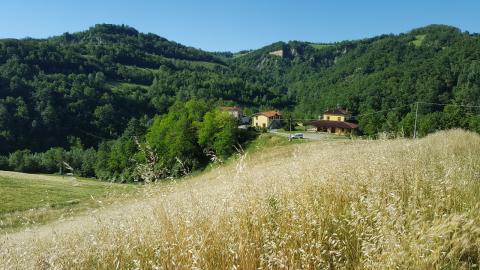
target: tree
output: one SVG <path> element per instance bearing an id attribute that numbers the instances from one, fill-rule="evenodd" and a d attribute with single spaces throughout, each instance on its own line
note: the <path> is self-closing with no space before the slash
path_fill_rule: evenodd
<path id="1" fill-rule="evenodd" d="M 22 172 L 33 173 L 38 172 L 39 170 L 39 163 L 37 159 L 35 157 L 30 151 L 31 150 L 19 150 L 9 155 L 9 167 L 16 171 Z"/>
<path id="2" fill-rule="evenodd" d="M 203 122 L 199 123 L 198 136 L 198 142 L 206 152 L 213 150 L 217 156 L 223 158 L 227 157 L 233 153 L 235 145 L 238 144 L 237 135 L 237 122 L 232 116 L 225 112 L 221 112 L 218 110 L 213 110 L 206 113 Z"/>
<path id="3" fill-rule="evenodd" d="M 225 158 L 229 156 L 233 153 L 235 149 L 234 147 L 238 144 L 237 133 L 237 124 L 235 120 L 230 115 L 222 114 L 219 124 L 220 124 L 220 129 L 215 136 L 214 147 L 216 154 L 220 156 L 221 158 Z"/>
<path id="4" fill-rule="evenodd" d="M 47 151 L 41 155 L 41 166 L 44 172 L 49 173 L 54 173 L 61 172 L 63 167 L 63 162 L 66 161 L 66 154 L 64 149 L 63 148 L 55 147 L 57 148 L 52 148 Z"/>
<path id="5" fill-rule="evenodd" d="M 116 121 L 115 120 L 115 110 L 112 105 L 113 104 L 104 104 L 106 105 L 99 106 L 95 109 L 94 113 L 96 126 L 101 130 L 103 130 L 109 135 L 113 135 L 115 129 L 113 125 Z"/>
<path id="6" fill-rule="evenodd" d="M 166 115 L 161 117 L 156 117 L 146 136 L 146 141 L 152 148 L 156 152 L 160 155 L 160 162 L 166 167 L 171 169 L 171 175 L 176 177 L 185 173 L 185 172 L 198 169 L 205 165 L 208 161 L 197 141 L 197 131 L 198 123 L 202 121 L 205 114 L 208 110 L 207 104 L 203 101 L 192 100 L 185 103 L 178 102 L 171 107 Z"/>

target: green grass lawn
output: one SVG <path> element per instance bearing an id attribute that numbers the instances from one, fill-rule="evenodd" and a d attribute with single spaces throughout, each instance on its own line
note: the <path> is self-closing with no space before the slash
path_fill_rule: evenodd
<path id="1" fill-rule="evenodd" d="M 334 45 L 328 44 L 318 44 L 312 43 L 309 45 L 316 49 L 322 49 L 327 48 L 332 46 Z"/>
<path id="2" fill-rule="evenodd" d="M 264 133 L 259 135 L 259 137 L 250 143 L 249 143 L 247 147 L 246 152 L 252 153 L 257 151 L 279 146 L 284 146 L 294 144 L 305 143 L 309 141 L 307 140 L 300 140 L 302 139 L 293 140 L 289 141 L 288 138 L 283 136 L 270 133 Z"/>
<path id="3" fill-rule="evenodd" d="M 36 224 L 41 224 L 74 214 L 89 209 L 96 208 L 114 201 L 114 200 L 130 193 L 136 189 L 134 185 L 110 183 L 78 178 L 47 175 L 37 175 L 0 171 L 0 231 L 17 229 L 26 226 Z"/>
<path id="4" fill-rule="evenodd" d="M 416 39 L 413 41 L 411 42 L 417 47 L 421 46 L 424 40 L 426 35 L 416 35 Z"/>
<path id="5" fill-rule="evenodd" d="M 146 90 L 148 87 L 148 86 L 140 84 L 133 83 L 121 82 L 109 81 L 107 84 L 107 86 L 118 92 L 119 91 L 122 89 L 129 89 L 138 87 Z"/>
<path id="6" fill-rule="evenodd" d="M 243 53 L 234 53 L 233 57 L 234 59 L 237 58 L 242 57 L 249 54 L 251 52 L 247 52 Z"/>

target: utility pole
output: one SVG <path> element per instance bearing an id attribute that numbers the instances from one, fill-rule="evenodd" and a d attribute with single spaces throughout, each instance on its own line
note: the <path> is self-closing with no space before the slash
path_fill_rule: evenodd
<path id="1" fill-rule="evenodd" d="M 413 137 L 415 140 L 417 133 L 417 125 L 418 111 L 418 107 L 419 103 L 417 100 L 416 105 L 415 119 L 414 124 L 414 132 Z"/>

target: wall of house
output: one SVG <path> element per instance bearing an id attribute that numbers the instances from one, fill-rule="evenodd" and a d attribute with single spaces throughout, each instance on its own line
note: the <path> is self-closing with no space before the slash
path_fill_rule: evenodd
<path id="1" fill-rule="evenodd" d="M 337 121 L 341 121 L 344 122 L 345 120 L 345 116 L 340 115 L 324 114 L 323 116 L 323 120 Z"/>
<path id="2" fill-rule="evenodd" d="M 348 131 L 342 128 L 335 128 L 335 130 L 332 129 L 334 128 L 328 128 L 327 131 L 329 133 L 337 135 L 343 135 Z"/>
<path id="3" fill-rule="evenodd" d="M 338 135 L 344 135 L 349 133 L 352 131 L 349 129 L 339 128 L 335 128 L 335 130 L 336 131 L 332 132 L 333 128 L 317 128 L 316 132 L 326 132 Z"/>
<path id="4" fill-rule="evenodd" d="M 263 128 L 263 127 L 267 128 L 269 124 L 269 118 L 263 115 L 256 115 L 252 117 L 252 126 L 254 127 Z"/>
<path id="5" fill-rule="evenodd" d="M 229 114 L 235 118 L 238 119 L 240 118 L 240 112 L 236 110 L 232 110 L 228 111 Z"/>
<path id="6" fill-rule="evenodd" d="M 351 133 L 356 132 L 352 129 L 338 128 L 335 129 L 335 134 L 338 135 L 342 135 L 353 134 Z"/>

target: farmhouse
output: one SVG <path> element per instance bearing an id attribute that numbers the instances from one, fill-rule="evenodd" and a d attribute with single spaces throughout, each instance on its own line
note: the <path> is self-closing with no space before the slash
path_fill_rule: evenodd
<path id="1" fill-rule="evenodd" d="M 253 115 L 252 116 L 252 126 L 258 128 L 268 128 L 266 129 L 278 128 L 281 124 L 281 113 L 277 111 L 267 111 L 263 112 L 260 112 Z"/>
<path id="2" fill-rule="evenodd" d="M 218 108 L 220 109 L 219 110 L 223 112 L 226 112 L 236 119 L 240 125 L 244 125 L 249 123 L 249 117 L 244 115 L 243 111 L 242 111 L 241 107 L 237 106 L 222 106 Z"/>
<path id="3" fill-rule="evenodd" d="M 348 122 L 351 118 L 351 114 L 346 109 L 342 109 L 336 108 L 338 109 L 327 109 L 324 113 L 321 120 L 314 121 L 307 124 L 315 127 L 317 131 L 322 132 L 326 132 L 335 134 L 339 135 L 343 135 L 349 133 L 351 133 L 358 128 L 358 125 L 354 123 Z"/>
<path id="4" fill-rule="evenodd" d="M 229 113 L 232 116 L 237 119 L 239 119 L 243 116 L 243 112 L 241 108 L 238 106 L 222 106 L 218 109 L 221 111 Z"/>

